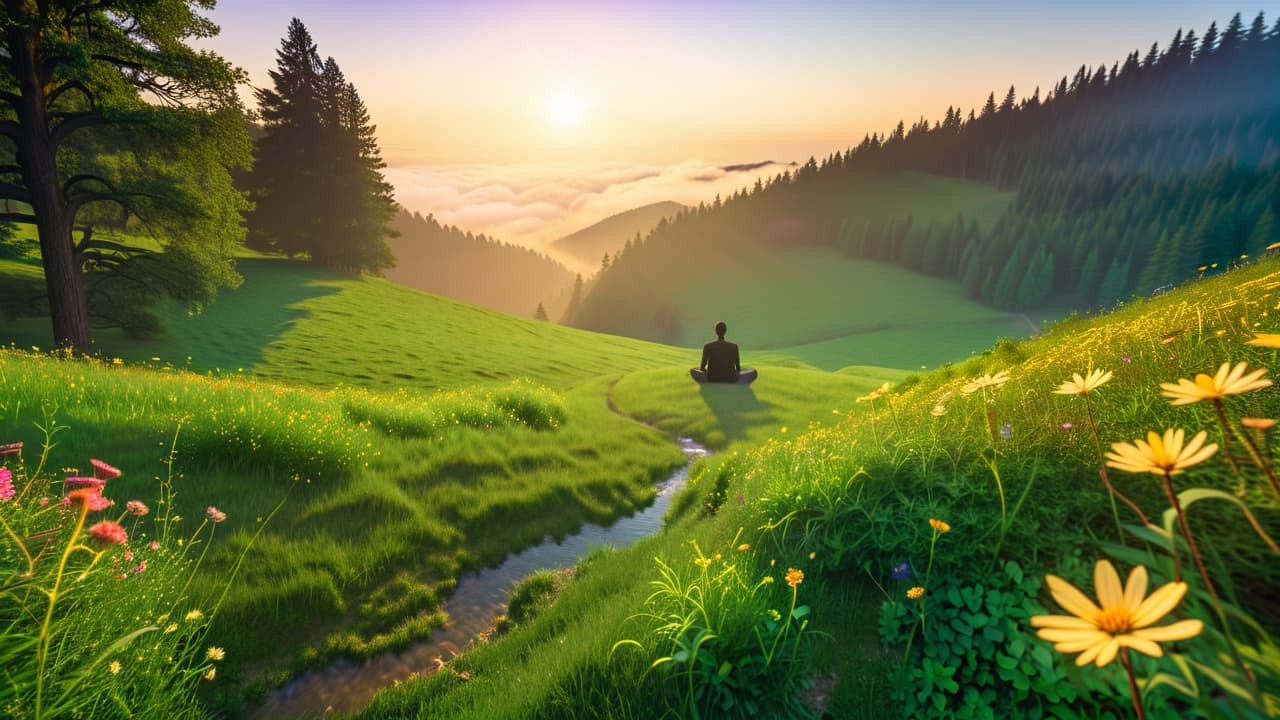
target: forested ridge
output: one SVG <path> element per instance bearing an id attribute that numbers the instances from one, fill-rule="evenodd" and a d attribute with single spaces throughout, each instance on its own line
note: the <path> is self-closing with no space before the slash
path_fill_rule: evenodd
<path id="1" fill-rule="evenodd" d="M 1280 21 L 1270 27 L 1260 12 L 1248 26 L 1237 13 L 1221 32 L 1215 23 L 1201 34 L 1179 29 L 1164 49 L 1157 44 L 1109 64 L 1085 65 L 1043 92 L 1039 87 L 1022 99 L 1012 86 L 1001 99 L 993 91 L 982 108 L 966 111 L 951 105 L 940 120 L 900 124 L 887 134 L 873 133 L 851 147 L 678 215 L 610 259 L 589 285 L 590 291 L 570 323 L 603 331 L 626 325 L 625 318 L 647 313 L 654 328 L 670 309 L 643 292 L 654 273 L 685 273 L 689 281 L 742 253 L 745 247 L 827 246 L 851 256 L 891 262 L 922 273 L 961 281 L 970 297 L 1003 309 L 1100 307 L 1136 293 L 1144 294 L 1255 255 L 1280 239 L 1280 88 L 1273 71 L 1280 66 Z M 1015 194 L 1013 202 L 993 220 L 962 212 L 943 219 L 930 211 L 927 195 L 913 199 L 914 209 L 890 216 L 849 210 L 847 198 L 903 170 L 985 183 Z M 711 262 L 706 268 L 690 267 L 690 256 Z"/>

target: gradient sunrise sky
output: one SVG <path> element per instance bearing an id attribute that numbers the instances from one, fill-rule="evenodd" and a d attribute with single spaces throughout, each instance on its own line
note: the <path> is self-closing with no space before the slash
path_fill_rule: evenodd
<path id="1" fill-rule="evenodd" d="M 255 84 L 263 84 L 291 16 L 305 22 L 324 56 L 333 56 L 362 94 L 377 125 L 385 157 L 393 165 L 583 160 L 664 163 L 696 157 L 720 161 L 808 158 L 856 143 L 865 132 L 889 129 L 901 118 L 939 118 L 949 104 L 978 107 L 993 89 L 999 97 L 1013 83 L 1022 95 L 1051 83 L 1082 64 L 1110 63 L 1157 40 L 1164 46 L 1178 26 L 1203 31 L 1213 19 L 1221 25 L 1239 10 L 1247 24 L 1260 8 L 1274 21 L 1278 4 L 1244 7 L 1235 2 L 1168 0 L 1161 2 L 909 2 L 905 3 L 669 1 L 651 2 L 422 1 L 398 0 L 220 0 L 212 15 L 223 33 L 208 45 L 248 71 Z M 577 123 L 562 117 L 580 105 Z"/>

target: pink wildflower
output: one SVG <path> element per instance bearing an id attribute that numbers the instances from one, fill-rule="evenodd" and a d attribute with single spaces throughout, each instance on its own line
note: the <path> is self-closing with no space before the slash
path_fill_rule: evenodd
<path id="1" fill-rule="evenodd" d="M 114 504 L 111 500 L 104 498 L 97 487 L 89 487 L 73 490 L 64 500 L 64 504 L 83 503 L 88 509 L 88 511 L 99 511 L 107 508 Z"/>
<path id="2" fill-rule="evenodd" d="M 80 487 L 86 487 L 95 488 L 99 490 L 105 485 L 105 480 L 97 478 L 85 477 L 66 477 L 63 484 L 64 493 L 69 493 L 73 488 Z"/>
<path id="3" fill-rule="evenodd" d="M 156 551 L 160 549 L 160 545 L 157 541 L 153 541 L 149 543 L 148 548 L 153 551 Z"/>
<path id="4" fill-rule="evenodd" d="M 119 469 L 98 459 L 90 459 L 90 463 L 94 470 L 94 477 L 105 480 L 112 479 L 120 476 L 122 473 Z"/>
<path id="5" fill-rule="evenodd" d="M 88 531 L 95 541 L 108 545 L 126 543 L 128 538 L 126 531 L 117 523 L 113 521 L 102 521 L 90 527 Z"/>
<path id="6" fill-rule="evenodd" d="M 124 555 L 124 560 L 128 562 L 133 560 L 133 554 L 131 551 L 127 551 Z"/>
<path id="7" fill-rule="evenodd" d="M 21 452 L 23 445 L 22 441 L 8 444 L 0 445 L 0 455 L 16 454 Z"/>
<path id="8" fill-rule="evenodd" d="M 215 523 L 220 523 L 226 520 L 227 518 L 226 514 L 218 509 L 214 506 L 209 506 L 206 511 L 207 518 Z"/>
<path id="9" fill-rule="evenodd" d="M 1064 430 L 1070 430 L 1073 428 L 1073 424 L 1069 422 L 1068 422 L 1061 424 L 1061 428 Z"/>
<path id="10" fill-rule="evenodd" d="M 16 493 L 15 489 L 12 482 L 12 472 L 6 467 L 0 469 L 0 501 L 6 501 L 12 498 Z"/>
<path id="11" fill-rule="evenodd" d="M 46 497 L 42 497 L 39 501 L 39 506 L 43 507 L 47 505 L 49 503 L 50 499 L 51 498 Z"/>
<path id="12" fill-rule="evenodd" d="M 137 500 L 131 500 L 126 503 L 126 508 L 128 513 L 134 516 L 143 516 L 149 514 L 149 507 L 144 503 Z"/>
<path id="13" fill-rule="evenodd" d="M 134 573 L 140 573 L 146 570 L 146 560 L 141 560 L 137 566 L 133 570 Z"/>

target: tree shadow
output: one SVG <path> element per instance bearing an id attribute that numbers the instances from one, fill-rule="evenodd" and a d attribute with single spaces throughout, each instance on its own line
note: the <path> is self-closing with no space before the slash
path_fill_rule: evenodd
<path id="1" fill-rule="evenodd" d="M 772 404 L 759 400 L 750 385 L 706 383 L 701 383 L 699 387 L 703 400 L 714 416 L 727 441 L 732 442 L 747 439 L 749 427 L 770 423 L 772 416 Z"/>

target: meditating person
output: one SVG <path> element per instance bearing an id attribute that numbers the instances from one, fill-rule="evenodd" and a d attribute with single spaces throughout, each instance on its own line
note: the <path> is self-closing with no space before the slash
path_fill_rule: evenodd
<path id="1" fill-rule="evenodd" d="M 722 320 L 715 324 L 714 329 L 718 339 L 704 345 L 700 367 L 691 369 L 689 374 L 698 382 L 728 383 L 749 384 L 757 378 L 757 372 L 753 369 L 743 370 L 740 366 L 740 359 L 738 345 L 725 341 L 727 326 Z"/>

